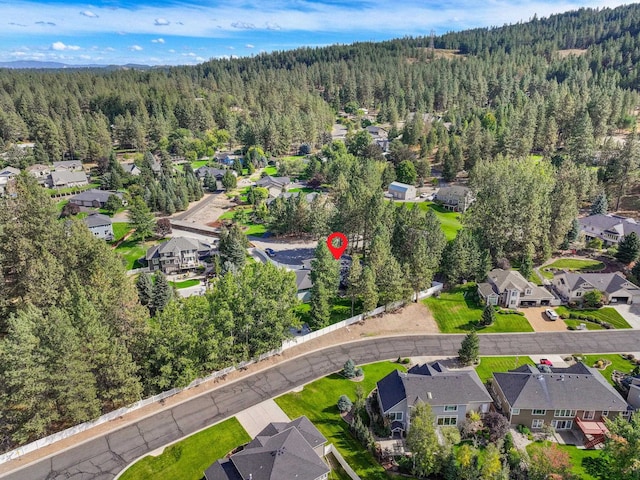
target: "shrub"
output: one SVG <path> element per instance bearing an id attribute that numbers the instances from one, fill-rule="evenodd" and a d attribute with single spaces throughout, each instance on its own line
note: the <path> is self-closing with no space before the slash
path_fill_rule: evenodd
<path id="1" fill-rule="evenodd" d="M 563 319 L 567 319 L 571 318 L 570 315 L 571 314 L 563 313 L 561 315 L 560 313 L 560 318 Z"/>
<path id="2" fill-rule="evenodd" d="M 356 377 L 360 377 L 364 375 L 364 372 L 362 368 L 358 367 L 355 371 L 355 375 Z"/>
<path id="3" fill-rule="evenodd" d="M 576 328 L 576 327 L 571 325 L 567 327 L 569 331 L 570 330 L 572 331 L 577 329 Z"/>
<path id="4" fill-rule="evenodd" d="M 337 407 L 340 412 L 343 413 L 350 411 L 353 406 L 352 402 L 348 396 L 343 394 L 339 398 L 338 402 L 337 403 Z"/>
<path id="5" fill-rule="evenodd" d="M 357 375 L 356 371 L 355 364 L 352 359 L 350 359 L 344 364 L 342 374 L 347 378 L 353 378 Z"/>
<path id="6" fill-rule="evenodd" d="M 410 359 L 408 358 L 404 358 L 402 361 L 403 364 L 408 364 L 410 363 Z"/>

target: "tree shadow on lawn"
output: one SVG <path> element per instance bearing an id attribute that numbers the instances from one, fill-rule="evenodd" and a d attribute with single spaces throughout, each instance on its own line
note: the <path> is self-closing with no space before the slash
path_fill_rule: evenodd
<path id="1" fill-rule="evenodd" d="M 601 457 L 595 458 L 589 457 L 581 459 L 581 463 L 586 472 L 590 475 L 596 478 L 604 478 L 607 473 L 605 469 L 605 460 Z"/>

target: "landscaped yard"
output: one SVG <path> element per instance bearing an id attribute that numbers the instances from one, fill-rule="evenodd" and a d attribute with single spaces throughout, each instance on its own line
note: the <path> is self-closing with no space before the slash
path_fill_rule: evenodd
<path id="1" fill-rule="evenodd" d="M 121 243 L 115 250 L 117 252 L 121 254 L 126 261 L 126 266 L 127 270 L 143 267 L 137 260 L 145 256 L 147 249 L 159 242 L 149 241 L 142 243 L 137 240 L 130 239 Z"/>
<path id="2" fill-rule="evenodd" d="M 541 268 L 541 274 L 548 279 L 552 279 L 554 275 L 553 272 L 547 269 L 563 269 L 573 271 L 596 271 L 604 269 L 605 265 L 601 262 L 597 260 L 585 259 L 559 259 L 552 263 Z"/>
<path id="3" fill-rule="evenodd" d="M 624 358 L 619 354 L 597 354 L 593 355 L 584 355 L 584 364 L 592 368 L 596 363 L 600 359 L 611 361 L 611 364 L 603 370 L 599 370 L 608 382 L 612 385 L 615 385 L 611 378 L 612 370 L 617 370 L 626 373 L 630 373 L 635 367 L 635 363 Z"/>
<path id="4" fill-rule="evenodd" d="M 496 322 L 489 327 L 479 328 L 477 324 L 482 315 L 483 307 L 476 302 L 476 284 L 469 283 L 463 286 L 459 286 L 449 292 L 442 293 L 437 297 L 430 297 L 422 301 L 432 312 L 441 332 L 446 333 L 464 333 L 476 329 L 481 333 L 516 332 L 533 332 L 533 329 L 524 316 L 516 314 L 496 314 Z"/>
<path id="5" fill-rule="evenodd" d="M 276 176 L 277 174 L 277 167 L 273 166 L 268 166 L 264 168 L 263 172 L 267 175 L 272 176 Z"/>
<path id="6" fill-rule="evenodd" d="M 257 236 L 261 236 L 266 233 L 267 229 L 266 225 L 254 222 L 250 220 L 246 221 L 240 221 L 236 218 L 236 214 L 238 210 L 244 210 L 249 212 L 249 216 L 253 212 L 253 208 L 249 207 L 237 207 L 237 208 L 226 212 L 217 219 L 220 220 L 233 220 L 238 221 L 239 224 L 244 227 L 244 232 L 246 235 Z"/>
<path id="7" fill-rule="evenodd" d="M 339 298 L 333 306 L 331 310 L 331 316 L 330 323 L 333 324 L 351 317 L 351 300 L 348 298 Z M 310 313 L 310 303 L 302 303 L 293 310 L 298 314 L 302 324 L 310 324 L 311 320 Z M 354 309 L 354 316 L 362 312 L 362 307 L 360 302 L 356 302 Z"/>
<path id="8" fill-rule="evenodd" d="M 350 433 L 348 424 L 342 420 L 337 409 L 336 404 L 340 395 L 345 394 L 355 401 L 356 386 L 361 385 L 366 395 L 374 388 L 376 383 L 390 372 L 396 369 L 404 369 L 402 365 L 389 362 L 382 362 L 363 366 L 365 375 L 364 380 L 359 383 L 346 379 L 338 374 L 334 374 L 311 383 L 305 386 L 302 392 L 295 392 L 289 393 L 275 399 L 276 402 L 292 420 L 305 414 L 327 439 L 331 443 L 338 449 L 348 463 L 363 480 L 388 480 L 388 476 L 371 455 Z"/>
<path id="9" fill-rule="evenodd" d="M 560 315 L 573 313 L 580 315 L 591 316 L 611 324 L 615 329 L 630 329 L 631 327 L 625 319 L 612 307 L 603 307 L 599 309 L 573 309 L 563 306 L 559 306 L 554 309 Z M 590 322 L 581 322 L 585 324 Z"/>
<path id="10" fill-rule="evenodd" d="M 460 213 L 447 210 L 440 206 L 432 202 L 421 202 L 415 203 L 407 202 L 408 205 L 418 205 L 420 209 L 425 211 L 429 210 L 433 210 L 440 221 L 442 229 L 446 237 L 449 241 L 454 239 L 457 233 L 462 227 L 460 220 Z"/>
<path id="11" fill-rule="evenodd" d="M 571 471 L 579 478 L 583 480 L 596 480 L 596 477 L 594 477 L 588 473 L 584 463 L 584 459 L 595 459 L 600 458 L 600 450 L 591 450 L 579 449 L 575 446 L 569 445 L 557 445 L 559 449 L 568 453 L 571 461 L 572 467 Z M 526 450 L 530 455 L 544 444 L 548 444 L 551 442 L 535 442 L 527 445 Z"/>
<path id="12" fill-rule="evenodd" d="M 91 183 L 91 184 L 80 186 L 64 188 L 56 189 L 48 189 L 46 190 L 50 195 L 52 197 L 59 195 L 75 194 L 87 190 L 98 188 L 100 187 L 100 183 Z"/>
<path id="13" fill-rule="evenodd" d="M 140 480 L 153 478 L 191 480 L 200 480 L 203 476 L 204 471 L 213 463 L 224 456 L 237 447 L 246 443 L 252 439 L 234 417 L 186 438 L 166 448 L 159 457 L 146 456 L 127 469 L 119 479 L 124 480 Z"/>
<path id="14" fill-rule="evenodd" d="M 188 279 L 190 280 L 186 280 L 178 282 L 170 282 L 168 283 L 177 289 L 181 289 L 196 286 L 201 284 L 201 281 L 197 279 Z"/>
<path id="15" fill-rule="evenodd" d="M 583 323 L 585 324 L 586 330 L 602 330 L 605 328 L 600 325 L 595 323 L 583 321 L 584 320 L 579 320 L 565 319 L 564 321 L 567 325 L 569 327 L 574 327 L 574 329 L 578 329 L 579 325 Z"/>
<path id="16" fill-rule="evenodd" d="M 306 194 L 311 193 L 316 191 L 315 189 L 307 187 L 304 187 L 300 188 L 296 188 L 288 189 L 287 191 L 288 193 L 292 193 L 301 192 Z"/>
<path id="17" fill-rule="evenodd" d="M 116 222 L 112 224 L 114 236 L 114 241 L 118 241 L 124 237 L 124 235 L 128 233 L 132 228 L 130 224 L 126 222 Z"/>
<path id="18" fill-rule="evenodd" d="M 492 377 L 492 372 L 506 372 L 526 364 L 535 365 L 535 362 L 529 356 L 501 356 L 499 357 L 485 356 L 480 357 L 480 364 L 475 367 L 478 375 L 483 383 Z"/>

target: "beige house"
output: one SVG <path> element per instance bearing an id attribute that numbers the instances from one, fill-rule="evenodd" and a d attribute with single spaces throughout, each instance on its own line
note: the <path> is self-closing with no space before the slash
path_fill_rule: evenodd
<path id="1" fill-rule="evenodd" d="M 192 270 L 203 264 L 203 259 L 211 254 L 211 246 L 205 244 L 194 239 L 186 237 L 173 237 L 168 241 L 152 247 L 147 251 L 145 258 L 150 271 L 161 270 L 164 274 L 169 274 Z"/>
<path id="2" fill-rule="evenodd" d="M 444 207 L 450 210 L 461 212 L 465 212 L 471 205 L 475 201 L 475 197 L 472 191 L 468 187 L 462 186 L 449 186 L 440 188 L 437 192 L 434 199 L 438 203 L 439 203 Z"/>
<path id="3" fill-rule="evenodd" d="M 607 304 L 611 303 L 616 304 L 620 303 L 629 304 L 640 303 L 640 288 L 626 279 L 620 272 L 610 273 L 575 273 L 563 272 L 555 275 L 552 282 L 557 291 L 566 302 L 582 303 L 584 296 L 587 292 L 597 290 L 603 293 L 603 301 Z"/>
<path id="4" fill-rule="evenodd" d="M 397 200 L 414 200 L 416 197 L 416 190 L 415 186 L 406 184 L 399 182 L 394 181 L 389 184 L 388 191 L 393 198 Z"/>
<path id="5" fill-rule="evenodd" d="M 513 270 L 494 269 L 489 272 L 486 282 L 478 284 L 477 290 L 480 298 L 487 304 L 494 305 L 499 305 L 506 308 L 515 308 L 531 306 L 541 306 L 560 305 L 560 299 L 555 296 L 552 292 L 525 279 L 520 272 Z"/>

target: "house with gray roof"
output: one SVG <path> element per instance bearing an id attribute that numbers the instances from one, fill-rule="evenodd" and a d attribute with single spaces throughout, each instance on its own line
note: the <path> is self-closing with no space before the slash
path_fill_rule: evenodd
<path id="1" fill-rule="evenodd" d="M 151 272 L 160 270 L 165 274 L 171 274 L 194 269 L 203 264 L 204 258 L 211 256 L 211 246 L 195 239 L 184 237 L 172 237 L 169 241 L 153 246 L 147 250 L 145 257 L 148 267 Z"/>
<path id="2" fill-rule="evenodd" d="M 111 217 L 98 213 L 92 213 L 83 219 L 83 221 L 87 226 L 94 236 L 109 241 L 113 240 L 114 236 Z"/>
<path id="3" fill-rule="evenodd" d="M 61 161 L 53 162 L 53 170 L 60 172 L 61 171 L 74 172 L 78 172 L 83 171 L 83 166 L 81 161 L 77 160 L 71 160 L 67 161 Z"/>
<path id="4" fill-rule="evenodd" d="M 8 166 L 0 170 L 0 194 L 4 194 L 6 191 L 8 185 L 16 176 L 20 174 L 20 170 L 13 167 Z"/>
<path id="5" fill-rule="evenodd" d="M 109 198 L 113 195 L 118 196 L 124 205 L 123 194 L 119 192 L 105 190 L 91 189 L 80 193 L 70 198 L 69 202 L 80 206 L 92 208 L 104 208 Z"/>
<path id="6" fill-rule="evenodd" d="M 275 188 L 280 190 L 284 190 L 291 183 L 289 177 L 275 177 L 268 175 L 263 177 L 256 182 L 256 186 L 265 188 L 269 189 L 271 188 Z"/>
<path id="7" fill-rule="evenodd" d="M 124 163 L 121 165 L 125 173 L 127 173 L 133 176 L 138 176 L 142 173 L 141 172 L 140 168 L 134 163 Z"/>
<path id="8" fill-rule="evenodd" d="M 640 225 L 634 219 L 610 214 L 599 214 L 592 215 L 579 219 L 580 228 L 587 242 L 593 239 L 598 238 L 602 240 L 605 246 L 617 245 L 625 236 L 632 232 L 640 236 Z"/>
<path id="9" fill-rule="evenodd" d="M 603 293 L 603 302 L 607 304 L 611 303 L 616 304 L 633 304 L 640 303 L 640 287 L 627 280 L 620 272 L 610 273 L 578 273 L 562 272 L 555 274 L 552 283 L 557 291 L 565 301 L 570 302 L 582 303 L 585 294 L 590 291 L 597 290 Z"/>
<path id="10" fill-rule="evenodd" d="M 390 420 L 392 434 L 405 434 L 410 428 L 410 417 L 412 408 L 419 402 L 427 403 L 431 406 L 438 426 L 460 426 L 469 411 L 488 412 L 493 401 L 474 369 L 449 369 L 439 362 L 431 364 L 416 365 L 406 372 L 393 371 L 377 383 L 378 397 L 381 412 Z"/>
<path id="11" fill-rule="evenodd" d="M 228 457 L 217 461 L 208 468 L 204 473 L 205 480 L 286 480 L 290 479 L 303 480 L 326 480 L 330 472 L 330 468 L 324 460 L 324 446 L 328 441 L 306 417 L 302 416 L 288 423 L 274 422 L 270 424 L 240 451 Z"/>
<path id="12" fill-rule="evenodd" d="M 44 184 L 47 180 L 47 179 L 51 172 L 51 167 L 47 165 L 41 164 L 34 164 L 29 166 L 25 169 L 29 174 L 36 178 L 39 184 Z"/>
<path id="13" fill-rule="evenodd" d="M 471 205 L 475 201 L 475 197 L 470 188 L 463 186 L 455 185 L 440 188 L 435 194 L 434 201 L 440 204 L 445 208 L 454 211 L 461 212 L 465 212 Z"/>
<path id="14" fill-rule="evenodd" d="M 539 430 L 549 424 L 557 430 L 571 430 L 583 439 L 587 448 L 592 447 L 603 441 L 606 433 L 605 418 L 612 418 L 618 415 L 629 416 L 630 408 L 626 401 L 605 379 L 596 369 L 588 367 L 581 362 L 565 368 L 549 367 L 543 371 L 531 365 L 525 365 L 507 372 L 494 372 L 491 384 L 491 391 L 496 405 L 508 419 L 512 425 L 523 425 L 533 430 Z"/>
<path id="15" fill-rule="evenodd" d="M 525 279 L 520 272 L 513 270 L 503 270 L 498 268 L 490 271 L 485 282 L 479 283 L 477 289 L 479 297 L 487 304 L 494 305 L 498 305 L 508 308 L 516 308 L 530 306 L 541 306 L 560 305 L 560 299 L 553 294 L 552 292 Z"/>
<path id="16" fill-rule="evenodd" d="M 48 178 L 48 183 L 50 188 L 67 188 L 86 185 L 89 183 L 86 174 L 82 171 L 58 170 L 51 172 Z"/>
<path id="17" fill-rule="evenodd" d="M 399 182 L 394 181 L 390 183 L 388 188 L 388 192 L 394 199 L 399 200 L 414 200 L 416 196 L 416 190 L 415 186 L 406 184 Z"/>

